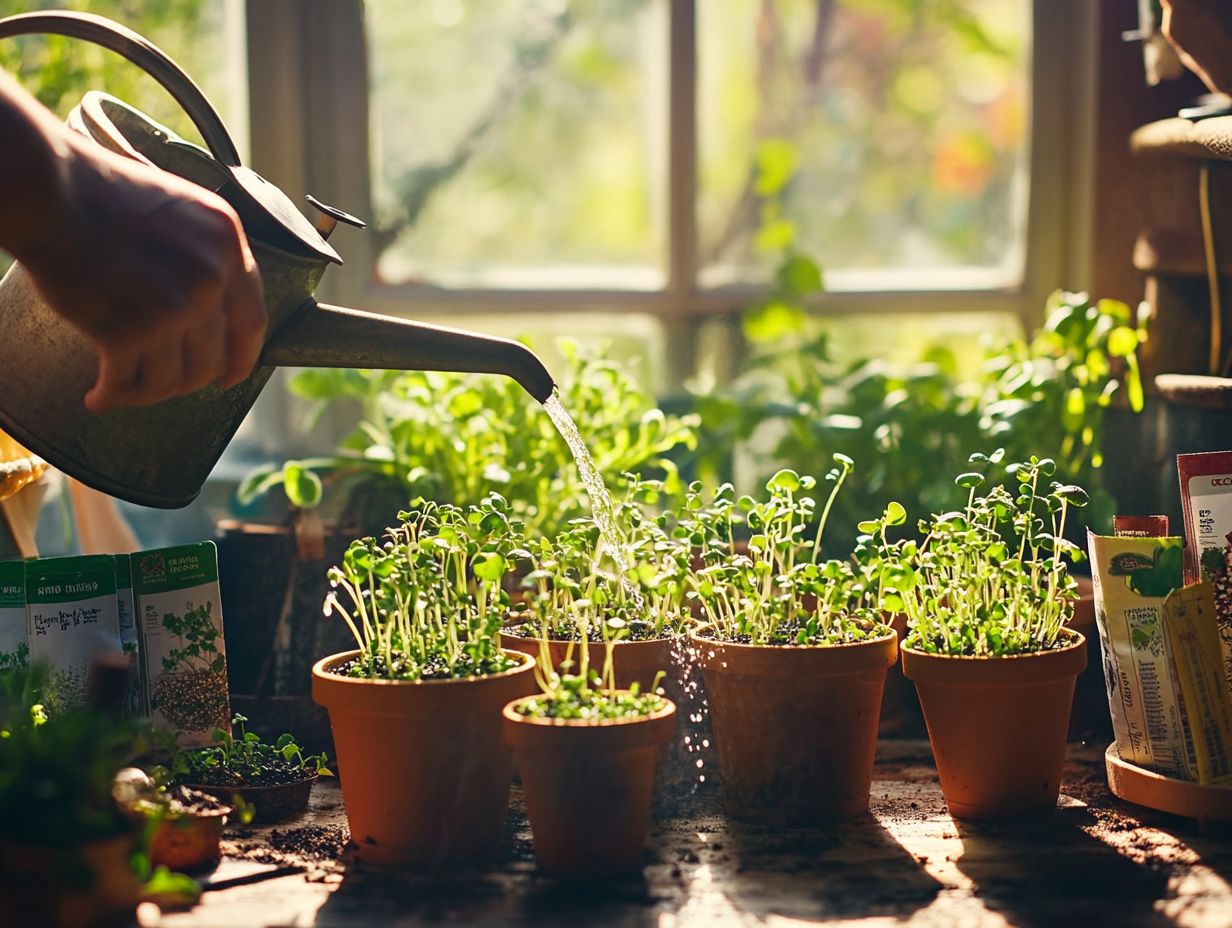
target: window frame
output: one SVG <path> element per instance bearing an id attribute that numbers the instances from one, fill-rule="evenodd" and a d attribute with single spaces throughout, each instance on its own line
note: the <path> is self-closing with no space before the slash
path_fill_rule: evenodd
<path id="1" fill-rule="evenodd" d="M 1040 323 L 1046 295 L 1060 283 L 1074 290 L 1087 286 L 1091 271 L 1098 4 L 1056 0 L 1033 0 L 1029 170 L 1023 279 L 1016 287 L 835 289 L 842 273 L 831 274 L 830 289 L 815 296 L 809 306 L 820 314 L 982 312 L 1013 314 L 1027 327 Z M 262 0 L 246 4 L 252 161 L 255 167 L 298 199 L 309 192 L 356 215 L 369 215 L 368 68 L 362 0 Z M 668 31 L 669 69 L 665 286 L 660 289 L 451 289 L 413 284 L 383 284 L 374 277 L 375 256 L 363 231 L 340 227 L 332 241 L 347 264 L 328 273 L 317 297 L 377 312 L 439 320 L 478 315 L 636 312 L 661 319 L 669 336 L 692 337 L 707 318 L 737 314 L 765 290 L 748 284 L 699 289 L 696 215 L 697 153 L 697 0 L 662 0 Z"/>

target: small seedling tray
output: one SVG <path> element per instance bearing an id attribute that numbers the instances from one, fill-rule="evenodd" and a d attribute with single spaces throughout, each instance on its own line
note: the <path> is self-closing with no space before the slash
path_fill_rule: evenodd
<path id="1" fill-rule="evenodd" d="M 1105 752 L 1106 769 L 1110 791 L 1120 799 L 1160 811 L 1196 819 L 1200 826 L 1209 823 L 1232 823 L 1232 786 L 1210 786 L 1182 780 L 1154 773 L 1122 760 L 1117 754 L 1115 742 Z"/>

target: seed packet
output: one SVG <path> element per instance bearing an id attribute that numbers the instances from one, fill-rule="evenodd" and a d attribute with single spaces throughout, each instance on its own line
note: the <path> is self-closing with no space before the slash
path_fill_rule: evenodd
<path id="1" fill-rule="evenodd" d="M 1164 775 L 1190 780 L 1192 749 L 1187 743 L 1182 697 L 1163 624 L 1163 605 L 1167 596 L 1182 583 L 1182 549 L 1180 537 L 1155 538 L 1103 536 L 1088 533 L 1094 588 L 1097 626 L 1101 641 L 1113 728 L 1119 755 L 1123 760 Z"/>
<path id="2" fill-rule="evenodd" d="M 19 559 L 0 560 L 0 669 L 17 666 L 24 666 L 28 663 L 29 651 L 26 627 L 25 576 L 25 562 Z"/>
<path id="3" fill-rule="evenodd" d="M 89 667 L 97 656 L 121 650 L 119 633 L 114 561 L 111 555 L 86 556 L 28 560 L 25 565 L 26 622 L 31 662 L 47 664 L 50 671 L 48 701 L 54 710 L 62 711 L 84 705 Z"/>
<path id="4" fill-rule="evenodd" d="M 137 553 L 131 556 L 146 706 L 154 722 L 174 730 L 181 747 L 209 746 L 214 728 L 229 728 L 230 713 L 216 547 L 208 542 Z"/>
<path id="5" fill-rule="evenodd" d="M 1200 565 L 1206 551 L 1213 549 L 1224 550 L 1226 536 L 1232 532 L 1232 451 L 1177 455 L 1177 462 L 1186 544 L 1185 579 L 1188 584 L 1201 580 Z"/>
<path id="6" fill-rule="evenodd" d="M 1211 587 L 1204 582 L 1173 591 L 1164 603 L 1164 623 L 1184 702 L 1184 710 L 1194 747 L 1196 780 L 1201 784 L 1218 785 L 1232 783 L 1232 698 L 1224 684 L 1219 639 Z"/>
<path id="7" fill-rule="evenodd" d="M 1145 516 L 1125 515 L 1115 515 L 1114 520 L 1114 535 L 1122 537 L 1164 537 L 1169 535 L 1169 517 L 1165 515 L 1149 515 Z"/>

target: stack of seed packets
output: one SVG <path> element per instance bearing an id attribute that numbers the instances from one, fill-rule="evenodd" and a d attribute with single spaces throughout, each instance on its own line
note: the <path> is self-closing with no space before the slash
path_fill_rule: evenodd
<path id="1" fill-rule="evenodd" d="M 1117 752 L 1122 760 L 1160 774 L 1201 784 L 1232 787 L 1232 452 L 1177 456 L 1186 538 L 1169 535 L 1165 516 L 1118 517 L 1116 536 L 1088 536 L 1096 596 L 1097 624 L 1101 640 Z"/>
<path id="2" fill-rule="evenodd" d="M 174 732 L 181 747 L 207 746 L 215 728 L 229 729 L 230 711 L 216 549 L 212 541 L 126 555 L 105 555 L 0 561 L 0 668 L 28 663 L 45 665 L 49 671 L 47 702 L 54 711 L 82 705 L 89 667 L 97 656 L 120 651 L 130 655 L 134 669 L 130 701 L 134 710 L 150 715 L 155 723 Z"/>

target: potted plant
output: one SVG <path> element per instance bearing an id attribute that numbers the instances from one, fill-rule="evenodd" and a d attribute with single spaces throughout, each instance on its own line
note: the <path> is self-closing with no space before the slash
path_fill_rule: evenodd
<path id="1" fill-rule="evenodd" d="M 613 666 L 613 641 L 627 630 L 621 622 L 607 643 L 602 675 L 589 663 L 587 648 L 578 646 L 578 674 L 562 673 L 553 668 L 545 641 L 535 673 L 542 693 L 511 701 L 503 710 L 505 740 L 512 748 L 522 782 L 536 857 L 542 871 L 560 876 L 620 874 L 641 869 L 656 767 L 662 746 L 671 740 L 675 725 L 676 706 L 652 689 L 644 692 L 635 682 L 627 690 L 616 687 Z"/>
<path id="2" fill-rule="evenodd" d="M 136 767 L 123 770 L 116 776 L 112 795 L 136 821 L 148 823 L 150 830 L 148 857 L 152 866 L 187 873 L 197 873 L 213 870 L 221 860 L 221 834 L 228 817 L 238 809 L 226 804 L 210 794 L 169 782 L 171 774 L 167 767 L 154 767 L 153 776 Z M 250 820 L 250 809 L 240 808 L 241 819 Z"/>
<path id="3" fill-rule="evenodd" d="M 853 462 L 837 454 L 827 478 L 834 484 L 819 518 L 811 492 L 816 479 L 782 469 L 767 482 L 768 497 L 760 502 L 747 496 L 736 499 L 729 484 L 719 488 L 707 504 L 696 487 L 690 489 L 683 525 L 689 543 L 700 550 L 700 564 L 689 579 L 701 608 L 700 624 L 689 635 L 702 667 L 719 758 L 724 804 L 729 816 L 740 821 L 781 826 L 800 826 L 855 817 L 867 811 L 879 709 L 886 673 L 897 657 L 897 637 L 876 612 L 876 587 L 848 561 L 816 561 L 828 514 Z M 747 553 L 732 553 L 739 528 L 748 529 Z M 815 517 L 817 528 L 812 540 L 805 533 Z"/>
<path id="4" fill-rule="evenodd" d="M 133 916 L 141 890 L 136 860 L 143 848 L 143 831 L 122 810 L 111 794 L 115 776 L 141 748 L 136 725 L 89 708 L 49 715 L 42 704 L 46 675 L 41 667 L 0 671 L 0 910 L 7 924 L 81 928 L 127 923 Z"/>
<path id="5" fill-rule="evenodd" d="M 671 536 L 673 512 L 652 512 L 667 492 L 662 481 L 626 474 L 626 494 L 614 514 L 631 567 L 623 573 L 608 564 L 594 517 L 578 517 L 556 535 L 528 541 L 528 568 L 521 577 L 522 601 L 502 631 L 503 646 L 535 656 L 546 646 L 551 666 L 559 666 L 568 654 L 584 652 L 589 666 L 603 666 L 610 649 L 615 687 L 626 690 L 636 683 L 645 694 L 652 691 L 661 672 L 672 669 L 681 662 L 677 646 L 689 619 L 685 582 L 689 560 L 687 548 Z M 678 690 L 680 682 L 676 674 L 668 674 L 669 685 Z"/>
<path id="6" fill-rule="evenodd" d="M 263 742 L 257 733 L 246 729 L 247 718 L 237 713 L 233 716 L 231 730 L 217 728 L 211 733 L 216 745 L 176 754 L 173 771 L 178 782 L 224 801 L 237 799 L 252 807 L 252 820 L 259 823 L 280 822 L 301 814 L 307 809 L 312 788 L 319 776 L 333 776 L 324 753 L 306 754 L 291 734 L 284 733 L 273 743 Z"/>
<path id="7" fill-rule="evenodd" d="M 400 513 L 401 524 L 387 530 L 384 543 L 366 537 L 351 544 L 341 564 L 331 569 L 326 614 L 339 614 L 355 638 L 357 649 L 320 659 L 312 670 L 313 699 L 328 709 L 349 827 L 362 861 L 448 866 L 489 857 L 500 839 L 513 771 L 512 758 L 501 737 L 501 708 L 511 700 L 534 691 L 532 658 L 500 648 L 499 631 L 511 604 L 504 585 L 521 534 L 504 499 L 494 494 L 478 506 L 462 508 L 419 501 L 414 512 Z"/>
<path id="8" fill-rule="evenodd" d="M 1085 638 L 1067 626 L 1077 594 L 1064 558 L 1080 559 L 1083 552 L 1063 537 L 1069 509 L 1087 504 L 1085 491 L 1074 485 L 1041 485 L 1055 470 L 1052 460 L 1032 458 L 1005 467 L 1012 489 L 995 482 L 981 496 L 976 493 L 987 479 L 979 472 L 962 473 L 955 481 L 969 492 L 965 508 L 933 516 L 921 525 L 925 540 L 888 545 L 884 537 L 890 518 L 869 524 L 888 563 L 896 564 L 893 588 L 882 598 L 887 607 L 906 614 L 909 628 L 903 646 L 903 673 L 916 684 L 947 805 L 954 817 L 978 819 L 1035 815 L 1056 806 L 1076 677 L 1086 666 Z M 1004 454 L 972 455 L 971 463 L 998 467 Z"/>

